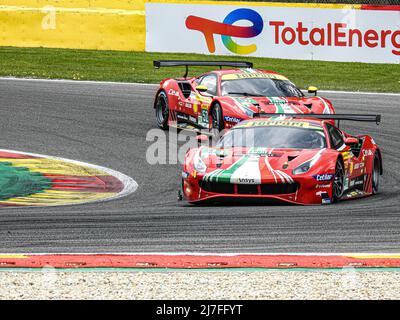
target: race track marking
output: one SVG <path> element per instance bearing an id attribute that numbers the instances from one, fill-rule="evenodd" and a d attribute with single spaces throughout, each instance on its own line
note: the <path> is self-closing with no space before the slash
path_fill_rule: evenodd
<path id="1" fill-rule="evenodd" d="M 138 185 L 133 179 L 119 172 L 103 167 L 70 159 L 16 151 L 0 149 L 0 207 L 26 207 L 70 205 L 112 200 L 126 196 L 136 191 Z"/>
<path id="2" fill-rule="evenodd" d="M 181 253 L 171 254 L 161 254 L 141 253 L 121 254 L 117 253 L 111 254 L 48 254 L 0 255 L 0 269 L 5 268 L 41 268 L 50 266 L 54 268 L 70 269 L 83 268 L 123 268 L 146 269 L 229 269 L 245 268 L 270 269 L 337 269 L 350 267 L 355 268 L 400 268 L 400 254 L 362 254 L 358 253 L 348 254 L 300 254 L 296 253 L 288 254 L 233 254 L 229 255 L 223 254 L 185 254 Z"/>

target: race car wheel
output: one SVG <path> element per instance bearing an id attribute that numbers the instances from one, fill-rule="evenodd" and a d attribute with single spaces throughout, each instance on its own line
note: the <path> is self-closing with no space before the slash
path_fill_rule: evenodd
<path id="1" fill-rule="evenodd" d="M 372 192 L 373 194 L 377 194 L 379 190 L 379 186 L 380 172 L 380 160 L 378 154 L 379 153 L 375 153 L 373 166 L 372 179 Z"/>
<path id="2" fill-rule="evenodd" d="M 157 124 L 161 129 L 166 130 L 168 127 L 168 116 L 169 112 L 168 105 L 168 99 L 166 94 L 165 91 L 160 91 L 156 98 L 156 107 L 155 105 L 156 120 Z"/>
<path id="3" fill-rule="evenodd" d="M 332 184 L 332 202 L 334 203 L 338 201 L 342 196 L 344 191 L 344 169 L 343 164 L 339 159 L 336 164 L 334 180 Z"/>
<path id="4" fill-rule="evenodd" d="M 221 106 L 217 103 L 216 103 L 213 108 L 211 114 L 212 131 L 216 133 L 217 134 L 224 129 L 224 124 L 222 114 L 222 110 Z"/>

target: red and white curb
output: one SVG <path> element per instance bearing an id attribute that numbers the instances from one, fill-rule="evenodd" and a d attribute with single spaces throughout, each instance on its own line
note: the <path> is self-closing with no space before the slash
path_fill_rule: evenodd
<path id="1" fill-rule="evenodd" d="M 246 268 L 295 269 L 308 268 L 322 269 L 351 267 L 356 268 L 400 268 L 400 254 L 274 254 L 202 254 L 186 253 L 168 254 L 156 253 L 152 254 L 142 253 L 132 254 L 0 254 L 0 268 L 36 268 L 50 267 L 57 268 L 140 268 L 144 269 L 149 268 L 192 269 Z"/>

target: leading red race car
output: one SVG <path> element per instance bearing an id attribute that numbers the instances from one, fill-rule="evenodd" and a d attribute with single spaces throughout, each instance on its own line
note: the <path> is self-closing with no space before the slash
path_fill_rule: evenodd
<path id="1" fill-rule="evenodd" d="M 259 200 L 280 201 L 298 204 L 328 204 L 340 200 L 357 198 L 377 193 L 379 188 L 379 177 L 382 173 L 382 156 L 379 148 L 369 135 L 351 136 L 330 123 L 331 120 L 380 121 L 380 115 L 297 115 L 280 115 L 279 117 L 269 114 L 257 119 L 243 121 L 228 131 L 219 141 L 215 147 L 202 146 L 198 148 L 190 149 L 186 155 L 182 175 L 182 190 L 185 197 L 190 203 L 217 202 L 228 200 L 230 204 L 235 200 Z"/>
<path id="2" fill-rule="evenodd" d="M 178 66 L 186 66 L 186 73 L 184 77 L 176 79 L 168 78 L 162 81 L 156 95 L 154 104 L 157 125 L 164 130 L 169 126 L 176 126 L 181 129 L 188 129 L 196 131 L 213 129 L 219 131 L 230 128 L 243 120 L 252 118 L 260 113 L 321 114 L 334 114 L 334 109 L 330 101 L 317 95 L 317 88 L 309 87 L 309 94 L 314 92 L 315 96 L 308 97 L 290 81 L 282 75 L 275 72 L 258 69 L 253 69 L 253 64 L 249 62 L 224 62 L 163 60 L 165 61 L 154 61 L 155 68 Z M 227 66 L 241 69 L 221 69 L 217 71 L 212 71 L 197 77 L 187 78 L 188 66 Z"/>

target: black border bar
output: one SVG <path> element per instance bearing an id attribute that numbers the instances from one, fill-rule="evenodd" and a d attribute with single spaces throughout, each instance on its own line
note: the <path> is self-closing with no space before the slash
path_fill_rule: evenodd
<path id="1" fill-rule="evenodd" d="M 226 66 L 238 68 L 253 68 L 253 64 L 252 62 L 248 62 L 242 61 L 244 62 L 226 61 L 206 61 L 184 60 L 154 60 L 153 64 L 155 68 L 167 67 L 182 66 L 217 66 L 219 67 Z"/>
<path id="2" fill-rule="evenodd" d="M 300 114 L 278 113 L 254 113 L 253 118 L 285 117 L 294 118 L 306 118 L 328 120 L 336 120 L 340 121 L 342 120 L 351 121 L 370 122 L 374 122 L 378 125 L 381 121 L 381 115 L 369 114 Z"/>

